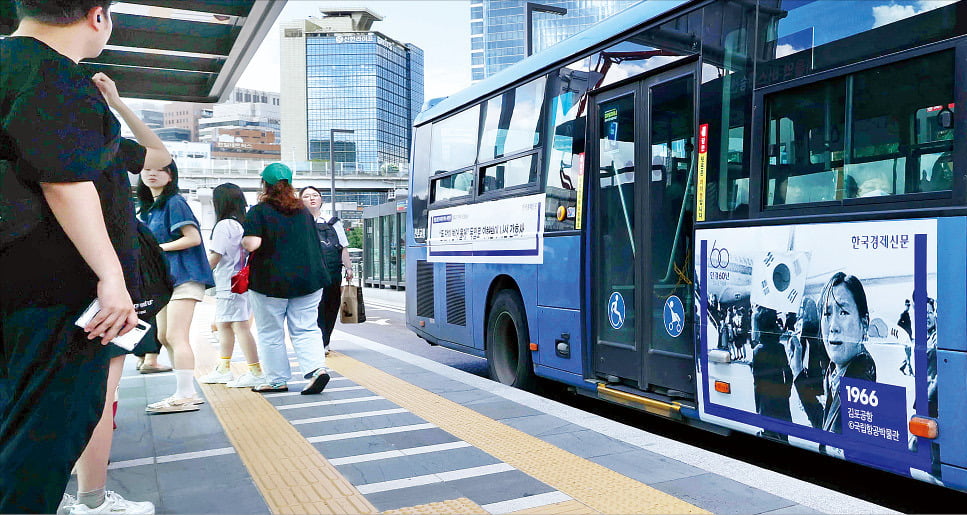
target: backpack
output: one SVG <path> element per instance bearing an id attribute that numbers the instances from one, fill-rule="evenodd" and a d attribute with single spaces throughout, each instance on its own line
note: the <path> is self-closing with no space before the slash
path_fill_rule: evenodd
<path id="1" fill-rule="evenodd" d="M 144 320 L 155 316 L 170 300 L 174 287 L 174 282 L 169 272 L 167 262 L 159 245 L 148 227 L 143 222 L 137 221 L 137 227 L 138 249 L 139 253 L 138 264 L 141 281 L 140 295 L 134 295 L 133 299 L 138 316 Z"/>
<path id="2" fill-rule="evenodd" d="M 333 283 L 340 279 L 342 267 L 342 258 L 341 260 L 343 246 L 340 244 L 337 232 L 333 225 L 340 220 L 338 217 L 333 217 L 327 222 L 321 222 L 316 224 L 322 252 L 324 265 L 329 272 L 331 278 Z"/>

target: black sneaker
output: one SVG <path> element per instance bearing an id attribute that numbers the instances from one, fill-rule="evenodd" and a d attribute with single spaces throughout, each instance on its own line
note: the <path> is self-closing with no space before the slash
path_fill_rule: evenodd
<path id="1" fill-rule="evenodd" d="M 301 392 L 302 395 L 318 394 L 322 392 L 330 380 L 330 375 L 324 371 L 314 375 L 306 387 Z"/>

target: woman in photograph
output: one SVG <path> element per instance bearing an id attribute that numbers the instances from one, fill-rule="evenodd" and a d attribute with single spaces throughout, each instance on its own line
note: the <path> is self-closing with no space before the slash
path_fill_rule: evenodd
<path id="1" fill-rule="evenodd" d="M 820 298 L 820 333 L 829 361 L 824 380 L 825 402 L 823 408 L 823 416 L 822 429 L 841 434 L 842 424 L 840 410 L 842 402 L 839 393 L 842 378 L 858 379 L 872 382 L 876 382 L 876 368 L 874 360 L 867 350 L 865 344 L 867 340 L 870 321 L 866 294 L 861 282 L 857 277 L 838 272 L 832 276 L 823 289 Z"/>
<path id="2" fill-rule="evenodd" d="M 168 350 L 176 381 L 175 392 L 167 398 L 147 406 L 146 411 L 150 413 L 165 413 L 195 411 L 204 402 L 197 394 L 194 384 L 194 355 L 189 342 L 190 328 L 196 304 L 203 300 L 205 289 L 214 286 L 214 280 L 199 229 L 200 225 L 184 197 L 179 194 L 177 166 L 172 161 L 168 166 L 156 169 L 148 168 L 141 171 L 137 193 L 141 205 L 140 214 L 163 250 L 175 288 L 169 303 L 157 316 L 158 339 Z M 165 370 L 157 364 L 157 354 L 147 354 L 139 367 L 140 372 L 147 373 Z"/>
<path id="3" fill-rule="evenodd" d="M 324 287 L 332 282 L 324 264 L 314 219 L 292 187 L 293 171 L 281 163 L 271 163 L 262 172 L 262 189 L 258 204 L 250 209 L 245 219 L 242 246 L 251 253 L 249 286 L 257 326 L 259 355 L 262 360 L 265 381 L 251 389 L 262 393 L 287 391 L 291 372 L 285 341 L 284 326 L 288 327 L 289 335 L 307 384 L 301 394 L 319 394 L 331 378 L 327 372 L 322 333 L 317 323 L 318 307 Z"/>
<path id="4" fill-rule="evenodd" d="M 215 322 L 219 342 L 220 360 L 215 369 L 201 378 L 200 382 L 208 384 L 225 384 L 229 387 L 253 387 L 264 382 L 250 320 L 252 316 L 248 292 L 239 294 L 231 292 L 231 279 L 244 265 L 248 255 L 242 247 L 243 227 L 247 205 L 241 187 L 231 183 L 224 183 L 213 189 L 213 204 L 217 221 L 212 231 L 211 244 L 209 251 L 209 263 L 212 268 L 215 280 L 216 300 Z M 233 376 L 230 366 L 236 340 L 240 345 L 248 365 L 248 371 L 238 378 Z"/>

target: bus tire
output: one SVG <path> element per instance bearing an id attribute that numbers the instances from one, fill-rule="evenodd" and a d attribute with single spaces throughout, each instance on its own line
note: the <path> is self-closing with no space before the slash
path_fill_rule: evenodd
<path id="1" fill-rule="evenodd" d="M 525 390 L 533 390 L 536 384 L 529 345 L 529 330 L 521 296 L 516 290 L 504 289 L 497 292 L 492 301 L 486 327 L 486 354 L 490 377 L 497 382 Z"/>

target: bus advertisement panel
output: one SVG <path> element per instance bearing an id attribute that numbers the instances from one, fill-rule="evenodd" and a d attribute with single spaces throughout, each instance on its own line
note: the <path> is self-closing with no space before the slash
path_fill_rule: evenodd
<path id="1" fill-rule="evenodd" d="M 432 210 L 429 215 L 428 262 L 498 263 L 543 264 L 543 238 L 546 195 L 542 194 L 508 198 L 486 202 Z"/>
<path id="2" fill-rule="evenodd" d="M 700 316 L 700 349 L 705 413 L 761 428 L 760 434 L 782 440 L 792 437 L 808 440 L 819 451 L 906 474 L 938 474 L 932 468 L 937 444 L 908 434 L 908 422 L 913 415 L 937 417 L 937 303 L 937 233 L 937 220 L 908 220 L 697 230 Z"/>

